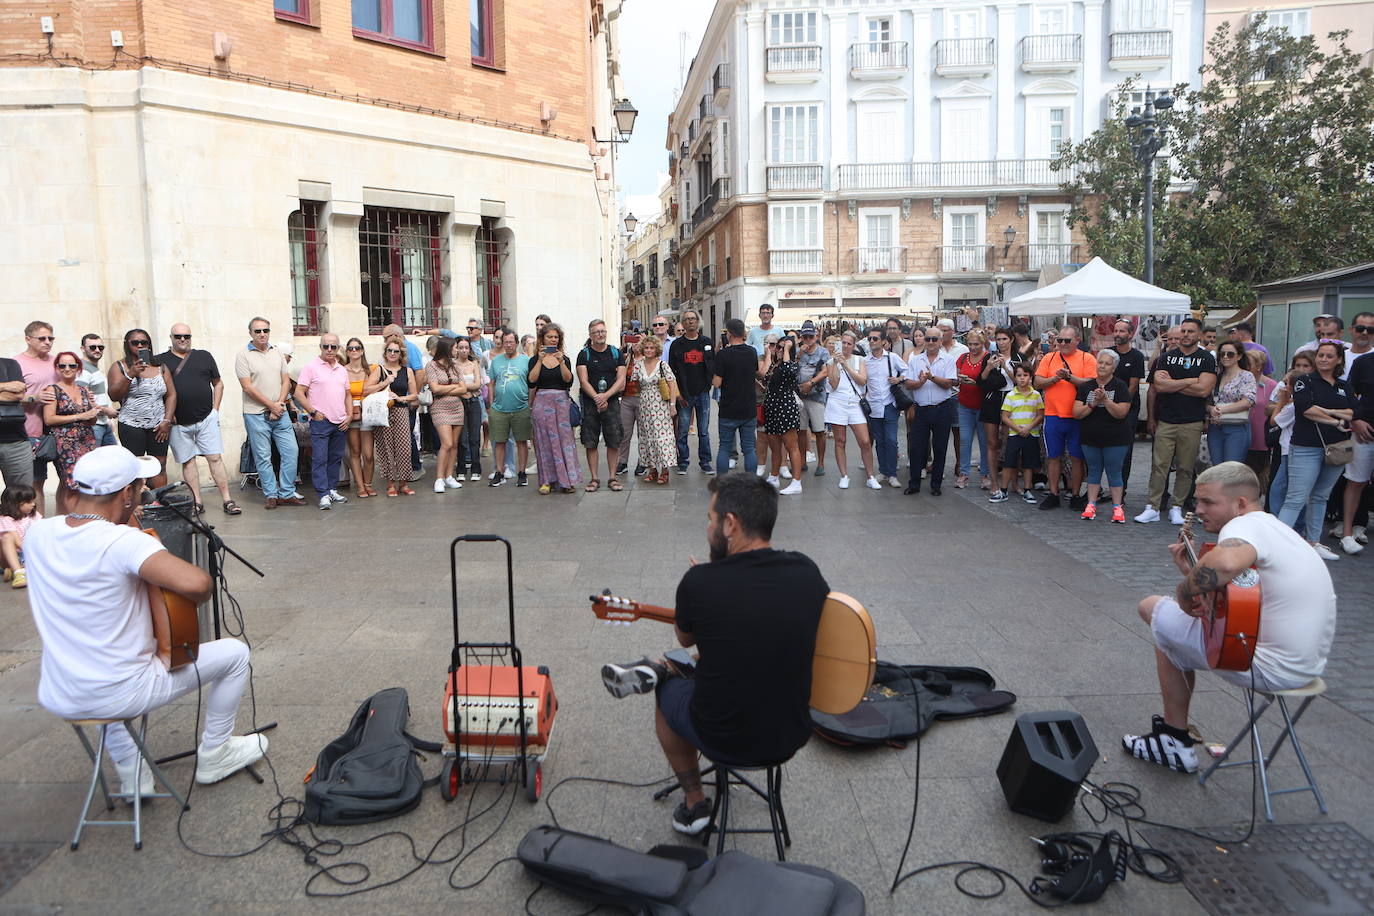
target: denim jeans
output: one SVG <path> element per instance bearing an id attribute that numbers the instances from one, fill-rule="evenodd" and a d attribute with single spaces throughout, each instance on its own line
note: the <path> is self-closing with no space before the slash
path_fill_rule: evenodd
<path id="1" fill-rule="evenodd" d="M 1301 512 L 1306 508 L 1306 538 L 1315 544 L 1320 541 L 1327 502 L 1333 486 L 1344 467 L 1324 464 L 1324 449 L 1318 447 L 1293 445 L 1284 463 L 1287 474 L 1287 491 L 1278 516 L 1284 523 L 1295 527 Z"/>
<path id="2" fill-rule="evenodd" d="M 337 487 L 341 465 L 346 451 L 346 432 L 333 422 L 326 420 L 316 420 L 312 418 L 309 423 L 312 452 L 311 469 L 312 484 L 318 496 L 324 496 Z"/>
<path id="3" fill-rule="evenodd" d="M 1247 456 L 1251 439 L 1251 429 L 1248 423 L 1242 424 L 1213 424 L 1208 429 L 1208 441 L 1211 464 L 1214 466 L 1226 461 L 1244 462 Z"/>
<path id="4" fill-rule="evenodd" d="M 97 447 L 117 444 L 114 426 L 111 422 L 104 424 L 99 424 L 94 427 Z"/>
<path id="5" fill-rule="evenodd" d="M 899 413 L 893 404 L 888 404 L 880 417 L 868 416 L 868 425 L 881 477 L 895 477 L 897 472 L 898 444 L 898 423 Z"/>
<path id="6" fill-rule="evenodd" d="M 1123 468 L 1124 459 L 1131 447 L 1130 445 L 1096 446 L 1083 443 L 1081 447 L 1084 454 L 1087 471 L 1084 483 L 1091 485 L 1099 484 L 1105 470 L 1109 487 L 1124 487 Z"/>
<path id="7" fill-rule="evenodd" d="M 910 427 L 908 442 L 908 454 L 911 474 L 909 481 L 910 486 L 919 487 L 921 479 L 921 466 L 920 457 L 926 454 L 929 446 L 932 459 L 929 482 L 932 490 L 940 489 L 943 480 L 950 433 L 956 421 L 956 399 L 952 397 L 936 405 L 917 406 L 914 421 Z M 968 445 L 969 441 L 965 439 L 963 444 Z"/>
<path id="8" fill-rule="evenodd" d="M 692 419 L 695 414 L 698 442 L 698 462 L 703 469 L 709 468 L 711 451 L 709 428 L 711 397 L 709 388 L 695 395 L 682 394 L 687 402 L 687 407 L 680 407 L 676 419 L 676 434 L 678 461 L 678 467 L 685 468 L 689 466 L 688 436 Z"/>
<path id="9" fill-rule="evenodd" d="M 736 432 L 739 437 L 739 447 L 742 454 L 745 470 L 750 473 L 756 472 L 758 464 L 755 446 L 757 427 L 756 418 L 740 419 L 733 419 L 718 417 L 718 435 L 719 443 L 716 458 L 716 470 L 718 475 L 724 475 L 730 471 L 729 462 L 735 443 Z"/>
<path id="10" fill-rule="evenodd" d="M 464 399 L 464 423 L 457 438 L 457 447 L 454 474 L 470 473 L 481 473 L 481 440 L 482 436 L 481 423 L 481 404 L 477 398 Z"/>
<path id="11" fill-rule="evenodd" d="M 285 412 L 274 421 L 265 412 L 260 414 L 244 414 L 244 422 L 263 494 L 267 498 L 290 498 L 295 492 L 295 480 L 298 458 L 298 449 L 293 425 Z M 279 472 L 274 475 L 271 462 L 273 441 L 275 442 L 280 460 Z"/>
<path id="12" fill-rule="evenodd" d="M 987 433 L 986 427 L 979 420 L 980 409 L 967 407 L 958 402 L 957 407 L 958 426 L 960 433 L 960 440 L 957 472 L 967 476 L 970 472 L 973 439 L 975 435 L 979 446 L 979 473 L 986 477 L 990 472 Z"/>

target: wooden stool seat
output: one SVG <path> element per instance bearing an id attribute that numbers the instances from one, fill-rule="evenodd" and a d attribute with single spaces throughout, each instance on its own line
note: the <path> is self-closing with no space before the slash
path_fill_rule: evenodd
<path id="1" fill-rule="evenodd" d="M 69 724 L 75 726 L 101 726 L 125 722 L 125 720 L 118 718 L 70 718 L 64 720 Z"/>
<path id="2" fill-rule="evenodd" d="M 1256 691 L 1266 696 L 1305 697 L 1312 697 L 1322 695 L 1326 689 L 1326 684 L 1320 676 L 1302 687 L 1285 690 L 1262 690 Z"/>

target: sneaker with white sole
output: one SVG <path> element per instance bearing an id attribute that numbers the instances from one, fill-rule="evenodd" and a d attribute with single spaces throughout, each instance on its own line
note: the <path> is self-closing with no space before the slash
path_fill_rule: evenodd
<path id="1" fill-rule="evenodd" d="M 1038 505 L 1039 501 L 1035 495 L 1033 490 L 1027 490 L 1022 492 L 1023 503 L 1024 502 L 1030 505 Z"/>
<path id="2" fill-rule="evenodd" d="M 1169 514 L 1169 519 L 1170 523 L 1176 526 L 1182 526 L 1185 521 L 1184 514 L 1180 507 L 1176 505 L 1170 507 Z"/>
<path id="3" fill-rule="evenodd" d="M 327 494 L 332 502 L 343 504 L 348 502 L 348 498 L 341 494 L 335 489 L 331 489 Z"/>
<path id="4" fill-rule="evenodd" d="M 760 477 L 766 476 L 766 467 L 762 465 L 759 465 L 756 470 L 756 475 Z"/>
<path id="5" fill-rule="evenodd" d="M 328 510 L 332 509 L 332 501 L 328 495 L 320 497 L 318 505 L 320 510 Z"/>
<path id="6" fill-rule="evenodd" d="M 444 479 L 444 485 L 450 489 L 462 489 L 462 481 L 455 477 L 450 476 Z M 480 479 L 480 473 L 477 478 Z"/>
<path id="7" fill-rule="evenodd" d="M 737 466 L 738 460 L 731 457 L 728 462 L 728 468 L 732 470 Z"/>
<path id="8" fill-rule="evenodd" d="M 713 807 L 710 799 L 705 799 L 688 809 L 684 801 L 679 803 L 673 813 L 672 820 L 673 830 L 691 836 L 695 836 L 701 833 L 710 823 Z"/>
<path id="9" fill-rule="evenodd" d="M 1323 544 L 1319 543 L 1313 543 L 1312 545 L 1318 556 L 1327 561 L 1337 561 L 1341 557 Z"/>
<path id="10" fill-rule="evenodd" d="M 1352 528 L 1353 536 L 1361 545 L 1368 545 L 1368 538 L 1366 526 L 1357 525 Z"/>
<path id="11" fill-rule="evenodd" d="M 1349 555 L 1355 555 L 1361 552 L 1365 547 L 1352 535 L 1340 538 L 1340 544 L 1345 553 Z"/>
<path id="12" fill-rule="evenodd" d="M 792 479 L 793 475 L 788 465 L 785 464 L 781 466 L 780 475 L 783 479 Z"/>
<path id="13" fill-rule="evenodd" d="M 847 476 L 840 476 L 838 483 L 838 489 L 848 489 L 850 484 L 849 477 Z"/>
<path id="14" fill-rule="evenodd" d="M 805 462 L 809 464 L 810 463 L 815 463 L 817 460 L 817 453 L 813 451 L 807 451 L 805 458 Z"/>
<path id="15" fill-rule="evenodd" d="M 537 473 L 537 463 L 532 464 L 525 469 L 524 473 L 528 474 L 532 474 Z M 508 479 L 511 475 L 512 477 L 513 472 L 508 472 L 507 475 Z"/>
<path id="16" fill-rule="evenodd" d="M 1160 716 L 1156 715 L 1152 721 L 1152 732 L 1142 735 L 1125 735 L 1122 739 L 1123 749 L 1134 757 L 1161 765 L 1182 773 L 1195 773 L 1198 767 L 1197 753 L 1194 747 L 1195 741 L 1188 732 L 1168 726 Z"/>
<path id="17" fill-rule="evenodd" d="M 606 664 L 602 666 L 601 673 L 603 684 L 613 697 L 622 698 L 635 694 L 645 694 L 653 692 L 661 677 L 666 673 L 662 667 L 652 662 L 647 657 L 624 665 Z"/>
<path id="18" fill-rule="evenodd" d="M 443 479 L 439 479 L 435 481 L 433 488 L 434 492 L 440 494 L 444 493 L 447 488 Z"/>
<path id="19" fill-rule="evenodd" d="M 265 755 L 268 745 L 267 737 L 259 734 L 240 736 L 233 736 L 214 749 L 198 748 L 195 779 L 198 784 L 209 784 L 221 781 L 236 772 L 258 761 Z"/>
<path id="20" fill-rule="evenodd" d="M 870 489 L 875 490 L 881 490 L 882 486 L 878 479 L 875 477 L 871 476 L 867 478 L 865 485 Z"/>
<path id="21" fill-rule="evenodd" d="M 472 471 L 468 476 L 468 481 L 480 481 L 483 475 L 480 470 L 476 471 Z"/>
<path id="22" fill-rule="evenodd" d="M 1141 513 L 1134 517 L 1135 522 L 1144 524 L 1153 523 L 1160 521 L 1160 513 L 1152 506 L 1147 504 Z"/>
<path id="23" fill-rule="evenodd" d="M 488 485 L 490 487 L 500 487 L 504 482 L 505 478 L 499 473 L 493 473 L 490 478 Z"/>
<path id="24" fill-rule="evenodd" d="M 139 770 L 137 782 L 138 793 L 145 798 L 154 795 L 156 790 L 154 778 L 150 767 L 144 762 L 138 766 L 143 759 L 136 753 L 134 757 L 124 763 L 116 763 L 116 771 L 120 778 L 120 792 L 131 804 L 135 788 L 135 768 Z"/>
<path id="25" fill-rule="evenodd" d="M 776 489 L 780 489 L 781 485 L 779 477 L 770 475 L 766 477 L 767 482 Z"/>
<path id="26" fill-rule="evenodd" d="M 513 479 L 516 475 L 515 469 L 508 468 L 504 470 L 503 475 L 504 479 Z"/>
<path id="27" fill-rule="evenodd" d="M 779 491 L 780 495 L 798 495 L 802 493 L 802 485 L 800 480 L 793 480 L 791 484 Z"/>
<path id="28" fill-rule="evenodd" d="M 996 503 L 1004 502 L 1008 500 L 1008 493 L 1004 490 L 999 489 L 992 492 L 988 499 L 989 502 Z"/>
<path id="29" fill-rule="evenodd" d="M 895 488 L 900 488 L 903 486 L 900 480 L 895 476 L 890 476 L 887 481 L 890 487 Z"/>

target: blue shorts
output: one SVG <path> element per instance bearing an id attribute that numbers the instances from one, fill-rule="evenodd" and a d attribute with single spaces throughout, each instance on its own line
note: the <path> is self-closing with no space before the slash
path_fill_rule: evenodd
<path id="1" fill-rule="evenodd" d="M 1046 416 L 1044 422 L 1044 439 L 1047 459 L 1059 459 L 1066 449 L 1072 458 L 1079 459 L 1084 458 L 1080 442 L 1080 421 L 1076 419 Z"/>
<path id="2" fill-rule="evenodd" d="M 661 682 L 657 691 L 656 702 L 670 728 L 678 735 L 686 740 L 712 761 L 729 763 L 729 755 L 720 755 L 706 745 L 700 738 L 691 719 L 690 708 L 696 682 L 693 678 L 669 677 Z"/>

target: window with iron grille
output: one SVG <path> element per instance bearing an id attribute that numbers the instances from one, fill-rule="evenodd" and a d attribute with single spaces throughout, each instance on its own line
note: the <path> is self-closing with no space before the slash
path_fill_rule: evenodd
<path id="1" fill-rule="evenodd" d="M 296 334 L 314 334 L 320 331 L 320 292 L 325 234 L 321 221 L 323 206 L 322 202 L 301 200 L 299 209 L 290 214 L 288 221 L 288 232 L 292 294 L 293 329 Z"/>
<path id="2" fill-rule="evenodd" d="M 506 325 L 507 317 L 503 306 L 502 289 L 502 265 L 507 252 L 506 241 L 499 237 L 502 233 L 497 227 L 497 219 L 492 217 L 483 217 L 476 234 L 476 258 L 477 262 L 476 283 L 477 299 L 486 329 L 494 329 Z"/>
<path id="3" fill-rule="evenodd" d="M 361 297 L 368 314 L 369 327 L 374 334 L 389 324 L 396 324 L 408 331 L 434 328 L 442 300 L 442 286 L 448 279 L 441 272 L 447 256 L 447 244 L 441 233 L 442 216 L 437 213 L 368 206 L 359 225 Z"/>

